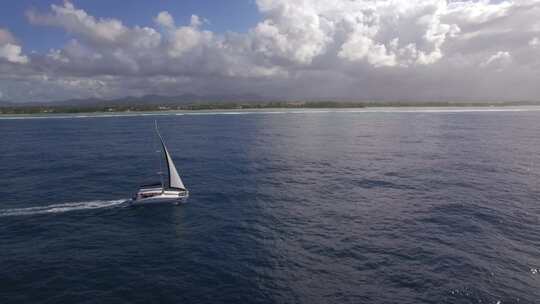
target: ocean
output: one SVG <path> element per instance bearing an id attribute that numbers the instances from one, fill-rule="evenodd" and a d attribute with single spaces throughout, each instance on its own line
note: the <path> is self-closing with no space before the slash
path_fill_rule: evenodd
<path id="1" fill-rule="evenodd" d="M 540 303 L 540 108 L 476 108 L 341 110 L 273 110 L 269 111 L 136 114 L 29 116 L 0 117 L 0 303 L 495 303 Z M 143 182 L 154 181 L 158 167 L 153 122 L 157 122 L 191 197 L 182 206 L 129 207 L 126 202 Z"/>

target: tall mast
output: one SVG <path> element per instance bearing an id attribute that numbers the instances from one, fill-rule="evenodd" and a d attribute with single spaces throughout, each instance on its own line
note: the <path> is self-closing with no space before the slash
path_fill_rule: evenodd
<path id="1" fill-rule="evenodd" d="M 162 137 L 157 128 L 157 122 L 156 125 L 156 130 L 161 142 L 163 154 L 165 161 L 167 172 L 167 188 L 186 190 L 186 189 L 182 181 L 171 157 L 166 147 Z"/>
<path id="2" fill-rule="evenodd" d="M 163 157 L 160 157 L 159 160 L 160 171 L 159 172 L 161 184 L 162 191 L 163 193 L 165 188 L 164 185 L 164 180 L 163 176 L 164 172 L 163 171 L 163 167 L 162 163 L 163 161 Z M 155 128 L 156 132 L 159 137 L 161 145 L 160 151 L 157 151 L 163 154 L 162 155 L 164 154 L 162 142 L 158 127 L 157 122 L 157 120 L 155 120 Z"/>

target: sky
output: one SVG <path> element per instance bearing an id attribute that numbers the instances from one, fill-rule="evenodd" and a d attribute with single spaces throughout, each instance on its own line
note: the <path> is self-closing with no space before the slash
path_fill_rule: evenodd
<path id="1" fill-rule="evenodd" d="M 0 100 L 16 102 L 43 101 L 94 97 L 108 99 L 128 96 L 197 94 L 202 95 L 258 95 L 266 98 L 290 100 L 407 101 L 540 101 L 540 0 L 489 1 L 395 0 L 232 0 L 226 1 L 194 0 L 117 1 L 91 0 L 4 0 L 0 8 Z"/>

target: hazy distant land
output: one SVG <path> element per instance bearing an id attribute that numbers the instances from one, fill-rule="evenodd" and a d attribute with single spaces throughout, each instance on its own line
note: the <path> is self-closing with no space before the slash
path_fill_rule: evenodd
<path id="1" fill-rule="evenodd" d="M 328 101 L 301 101 L 297 102 L 285 101 L 257 102 L 209 102 L 179 103 L 167 102 L 161 103 L 153 101 L 149 103 L 140 102 L 134 103 L 112 103 L 102 102 L 73 104 L 51 103 L 45 103 L 41 104 L 35 103 L 27 104 L 5 103 L 0 103 L 0 115 L 19 114 L 51 114 L 74 113 L 130 112 L 178 111 L 223 110 L 262 109 L 298 109 L 307 108 L 311 109 L 350 108 L 391 107 L 491 107 L 495 106 L 499 107 L 510 106 L 529 106 L 540 105 L 540 102 L 525 101 L 519 102 L 350 102 Z"/>

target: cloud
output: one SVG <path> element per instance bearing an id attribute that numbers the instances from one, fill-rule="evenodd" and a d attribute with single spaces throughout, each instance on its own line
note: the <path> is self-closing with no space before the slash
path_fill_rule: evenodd
<path id="1" fill-rule="evenodd" d="M 244 33 L 227 32 L 217 33 L 207 30 L 205 18 L 193 15 L 188 24 L 179 24 L 168 11 L 155 12 L 154 26 L 128 26 L 118 19 L 93 16 L 68 1 L 42 12 L 31 10 L 26 13 L 29 22 L 36 26 L 51 26 L 63 29 L 70 37 L 70 41 L 45 53 L 23 54 L 21 47 L 9 31 L 0 29 L 0 70 L 10 72 L 0 76 L 0 89 L 17 99 L 51 99 L 95 96 L 112 97 L 129 95 L 198 93 L 203 94 L 254 93 L 275 98 L 302 99 L 321 99 L 448 100 L 535 99 L 539 94 L 536 84 L 539 80 L 540 57 L 536 49 L 540 32 L 540 0 L 502 1 L 467 1 L 421 0 L 417 1 L 325 0 L 256 0 L 262 19 Z M 504 87 L 510 83 L 515 86 L 514 90 Z M 506 73 L 489 73 L 491 69 Z"/>
<path id="2" fill-rule="evenodd" d="M 498 52 L 494 54 L 485 60 L 482 64 L 482 66 L 487 67 L 495 67 L 499 70 L 501 70 L 510 65 L 512 61 L 512 57 L 510 53 L 507 51 L 498 51 Z"/>
<path id="3" fill-rule="evenodd" d="M 175 27 L 175 23 L 173 17 L 166 11 L 161 11 L 155 19 L 154 19 L 156 23 L 164 27 L 169 28 L 173 28 Z"/>
<path id="4" fill-rule="evenodd" d="M 310 64 L 316 57 L 333 50 L 338 58 L 346 61 L 367 63 L 375 67 L 386 66 L 405 66 L 417 64 L 433 64 L 443 57 L 441 47 L 447 38 L 455 36 L 460 30 L 457 24 L 443 22 L 442 18 L 449 9 L 445 1 L 418 1 L 414 2 L 398 1 L 357 1 L 323 0 L 306 1 L 258 0 L 258 5 L 267 18 L 256 26 L 252 33 L 258 50 L 269 57 L 276 57 L 288 58 L 300 64 Z"/>
<path id="5" fill-rule="evenodd" d="M 8 44 L 0 45 L 0 59 L 4 59 L 12 63 L 19 63 L 23 64 L 28 62 L 28 57 L 21 55 L 22 51 L 22 48 L 18 45 L 7 43 Z"/>
<path id="6" fill-rule="evenodd" d="M 51 7 L 52 13 L 40 14 L 32 10 L 28 11 L 26 15 L 31 23 L 37 25 L 59 26 L 65 29 L 69 32 L 77 35 L 89 41 L 96 43 L 113 43 L 118 41 L 128 30 L 119 20 L 113 19 L 98 19 L 87 14 L 84 10 L 78 9 L 69 1 L 65 1 L 63 6 L 53 4 Z"/>
<path id="7" fill-rule="evenodd" d="M 32 10 L 27 11 L 26 15 L 30 23 L 36 25 L 60 27 L 78 39 L 87 47 L 98 53 L 101 51 L 109 51 L 113 49 L 137 49 L 139 52 L 144 50 L 153 49 L 159 46 L 161 41 L 161 34 L 153 28 L 136 26 L 132 28 L 126 27 L 120 20 L 108 18 L 97 18 L 87 14 L 83 9 L 77 9 L 70 1 L 65 1 L 63 6 L 55 5 L 51 5 L 51 12 L 42 14 Z"/>
<path id="8" fill-rule="evenodd" d="M 540 39 L 538 37 L 534 37 L 529 41 L 528 45 L 534 48 L 535 48 L 539 46 L 540 46 Z"/>
<path id="9" fill-rule="evenodd" d="M 174 19 L 167 20 L 170 24 L 167 25 L 167 29 L 166 46 L 169 57 L 175 58 L 180 57 L 186 53 L 196 48 L 211 47 L 214 42 L 213 32 L 201 30 L 200 29 L 201 22 L 199 16 L 193 15 L 189 26 L 174 27 Z M 167 13 L 165 16 L 171 17 Z M 159 14 L 162 15 L 164 12 Z"/>
<path id="10" fill-rule="evenodd" d="M 365 60 L 374 66 L 407 66 L 417 64 L 432 64 L 444 57 L 441 48 L 447 38 L 455 36 L 459 31 L 459 27 L 455 24 L 441 22 L 441 17 L 447 9 L 446 1 L 421 1 L 412 4 L 403 2 L 386 2 L 374 2 L 365 8 L 353 10 L 357 14 L 344 20 L 355 20 L 349 27 L 354 30 L 349 31 L 347 40 L 342 46 L 339 55 L 344 58 L 352 60 Z"/>
<path id="11" fill-rule="evenodd" d="M 4 60 L 11 63 L 16 63 L 23 64 L 28 63 L 28 57 L 23 55 L 22 54 L 22 47 L 17 44 L 16 40 L 9 30 L 0 28 L 0 60 Z"/>

